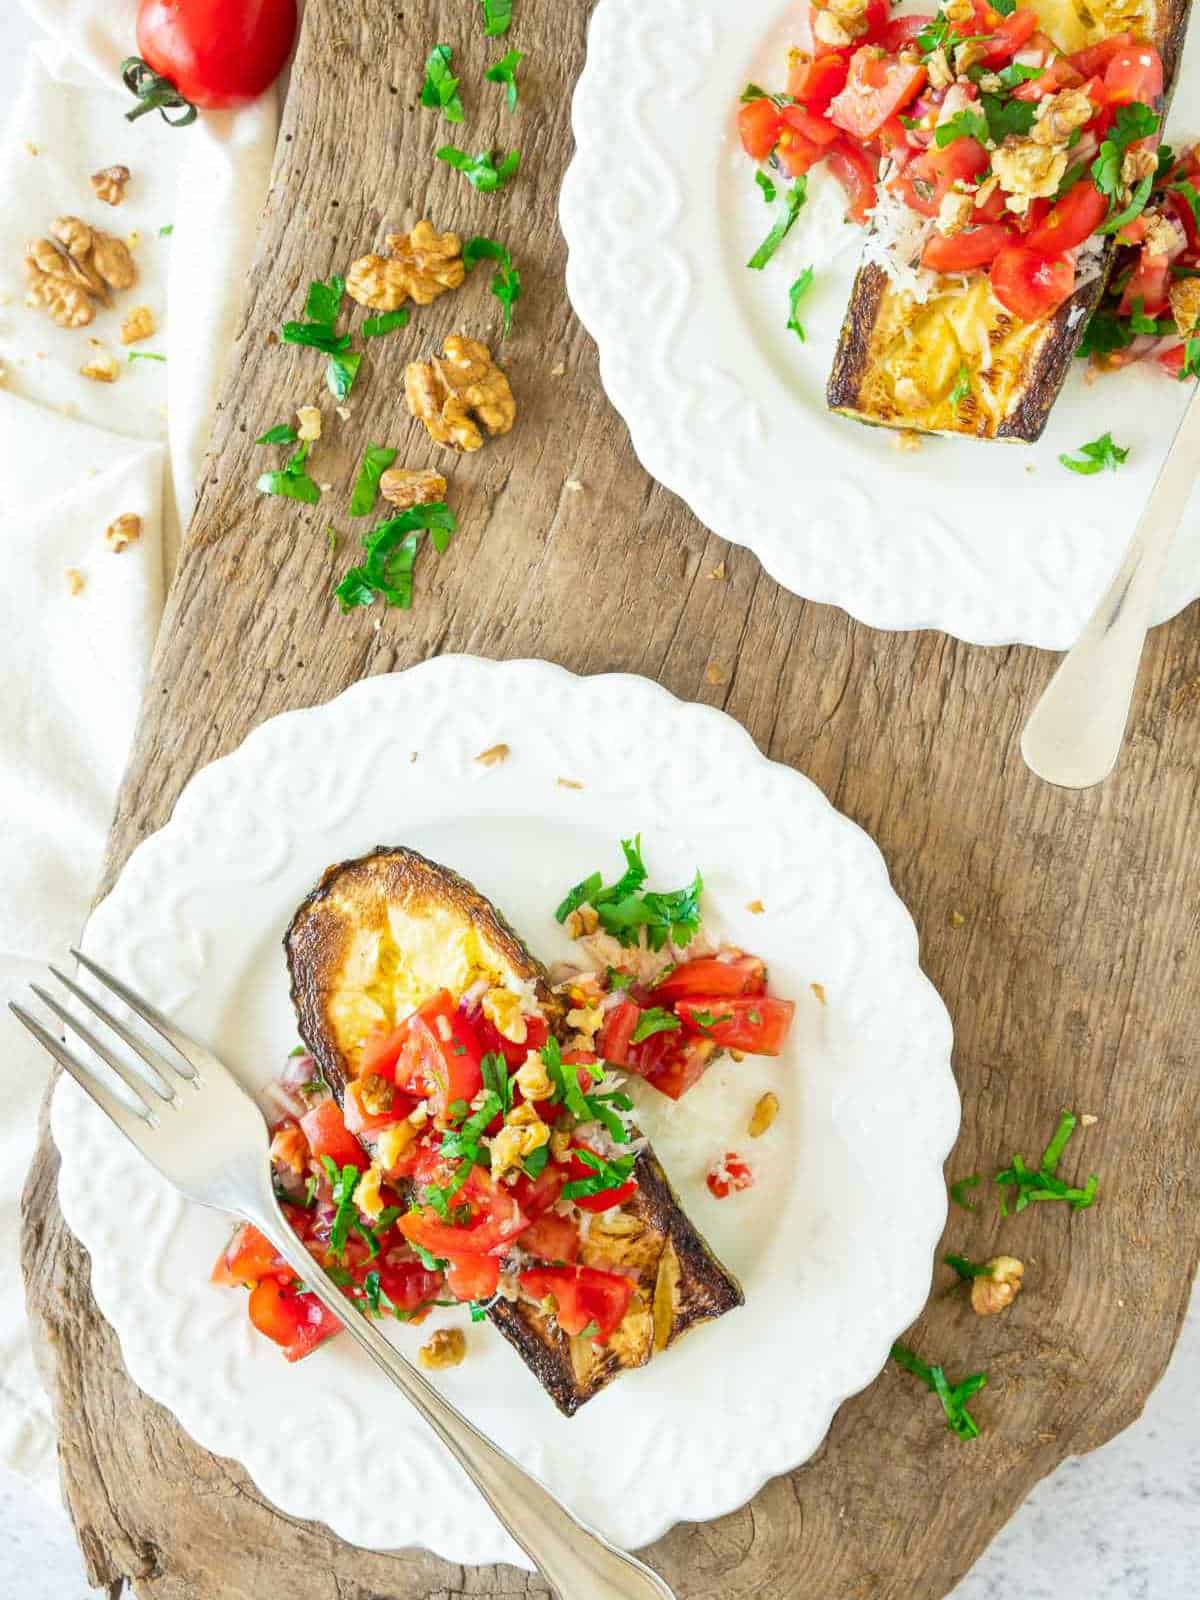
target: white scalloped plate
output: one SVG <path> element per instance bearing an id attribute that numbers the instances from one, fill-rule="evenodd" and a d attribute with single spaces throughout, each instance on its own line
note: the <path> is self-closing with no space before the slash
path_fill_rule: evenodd
<path id="1" fill-rule="evenodd" d="M 326 865 L 383 843 L 407 842 L 471 876 L 548 960 L 570 948 L 550 914 L 564 885 L 617 860 L 617 836 L 641 830 L 655 881 L 664 886 L 703 865 L 708 921 L 769 959 L 776 989 L 799 1000 L 796 1034 L 785 1059 L 721 1065 L 676 1109 L 645 1088 L 639 1111 L 692 1216 L 744 1284 L 748 1304 L 607 1390 L 569 1423 L 490 1326 L 469 1329 L 469 1360 L 441 1378 L 446 1393 L 491 1435 L 623 1545 L 642 1546 L 677 1521 L 725 1514 L 817 1449 L 837 1405 L 878 1373 L 893 1337 L 921 1311 L 947 1206 L 941 1166 L 959 1126 L 948 1014 L 918 966 L 917 937 L 874 845 L 803 777 L 763 758 L 737 723 L 632 676 L 581 679 L 547 665 L 442 657 L 399 675 L 369 678 L 327 705 L 274 718 L 188 784 L 167 827 L 137 849 L 88 928 L 86 946 L 208 1042 L 256 1086 L 265 1085 L 295 1039 L 280 941 L 289 915 Z M 208 1449 L 238 1459 L 275 1504 L 370 1548 L 422 1545 L 457 1563 L 525 1562 L 439 1445 L 345 1339 L 291 1368 L 249 1328 L 243 1297 L 206 1282 L 229 1228 L 220 1216 L 184 1205 L 131 1150 L 68 1079 L 55 1094 L 52 1127 L 62 1158 L 60 1196 L 66 1220 L 92 1255 L 92 1287 L 136 1382 Z M 742 1145 L 748 1111 L 769 1083 L 784 1107 L 775 1128 L 752 1150 L 758 1186 L 721 1204 L 708 1197 L 702 1178 L 713 1155 Z M 484 769 L 472 758 L 501 740 L 512 748 L 505 764 Z M 429 1331 L 394 1330 L 411 1355 Z M 826 985 L 827 1007 L 809 991 L 812 980 Z"/>
<path id="2" fill-rule="evenodd" d="M 577 151 L 562 188 L 561 221 L 569 248 L 567 284 L 572 304 L 599 347 L 602 380 L 647 470 L 681 497 L 715 534 L 751 549 L 774 578 L 800 596 L 840 606 L 868 625 L 886 629 L 937 628 L 974 644 L 1025 643 L 1058 650 L 1073 643 L 1118 561 L 1186 401 L 1186 389 L 1145 368 L 1110 376 L 1088 388 L 1079 362 L 1038 446 L 926 439 L 912 455 L 897 451 L 893 435 L 829 414 L 823 395 L 859 252 L 862 231 L 840 222 L 845 200 L 839 185 L 819 170 L 810 175 L 810 202 L 785 244 L 761 274 L 744 266 L 773 221 L 737 141 L 733 110 L 747 80 L 778 87 L 788 44 L 806 40 L 805 7 L 772 0 L 598 0 L 572 111 Z M 1200 496 L 1194 496 L 1164 579 L 1157 616 L 1164 621 L 1200 594 Z M 1065 471 L 1056 458 L 1107 430 L 1132 452 L 1120 472 L 1084 479 Z M 1185 119 L 1200 95 L 1197 47 L 1188 49 L 1176 99 L 1177 144 L 1199 130 Z M 808 263 L 817 265 L 817 284 L 802 306 L 807 344 L 786 330 L 789 284 Z"/>

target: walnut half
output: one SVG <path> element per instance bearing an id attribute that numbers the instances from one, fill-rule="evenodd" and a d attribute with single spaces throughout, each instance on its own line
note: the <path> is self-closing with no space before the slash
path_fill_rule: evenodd
<path id="1" fill-rule="evenodd" d="M 441 357 L 432 357 L 429 362 L 410 363 L 405 372 L 406 397 L 410 413 L 422 421 L 434 441 L 467 452 L 478 450 L 484 443 L 480 423 L 492 437 L 510 432 L 516 417 L 516 406 L 506 374 L 495 363 L 487 346 L 464 335 L 452 335 L 445 340 Z"/>
<path id="2" fill-rule="evenodd" d="M 987 1262 L 987 1273 L 974 1278 L 971 1288 L 971 1305 L 977 1315 L 986 1316 L 998 1313 L 1012 1303 L 1022 1286 L 1024 1267 L 1023 1262 L 1008 1256 L 999 1256 Z"/>
<path id="3" fill-rule="evenodd" d="M 459 287 L 465 279 L 461 237 L 451 232 L 439 234 L 430 222 L 422 220 L 407 234 L 389 234 L 385 240 L 387 255 L 370 254 L 354 261 L 347 272 L 346 287 L 350 296 L 360 304 L 379 311 L 395 311 L 410 298 L 419 306 L 427 305 L 447 290 Z"/>

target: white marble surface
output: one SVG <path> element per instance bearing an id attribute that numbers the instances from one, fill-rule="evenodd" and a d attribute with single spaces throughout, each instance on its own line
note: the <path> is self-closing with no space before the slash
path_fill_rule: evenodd
<path id="1" fill-rule="evenodd" d="M 1198 1291 L 1174 1361 L 1139 1422 L 1102 1451 L 1067 1463 L 1040 1485 L 954 1593 L 954 1600 L 1062 1600 L 1062 1596 L 1087 1596 L 1091 1600 L 1195 1600 L 1200 1578 L 1200 1295 Z M 91 1595 L 66 1515 L 0 1467 L 0 1600 L 73 1600 L 85 1600 Z M 0 30 L 0 106 L 14 94 L 22 56 L 33 31 L 22 12 L 8 0 Z M 7 1587 L 19 1571 L 21 1584 Z"/>

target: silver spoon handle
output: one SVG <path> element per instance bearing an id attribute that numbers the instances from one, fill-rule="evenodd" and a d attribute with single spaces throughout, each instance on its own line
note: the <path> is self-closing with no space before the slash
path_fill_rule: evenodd
<path id="1" fill-rule="evenodd" d="M 1180 522 L 1200 466 L 1200 385 L 1196 388 L 1116 576 L 1078 640 L 1064 658 L 1025 727 L 1020 746 L 1026 763 L 1043 780 L 1066 788 L 1086 788 L 1101 782 L 1114 767 L 1123 741 L 1140 661 L 1169 547 Z"/>
<path id="2" fill-rule="evenodd" d="M 371 1321 L 357 1313 L 288 1227 L 274 1205 L 268 1215 L 265 1205 L 261 1214 L 249 1217 L 322 1303 L 339 1317 L 344 1327 L 419 1412 L 457 1460 L 494 1513 L 563 1600 L 676 1600 L 673 1592 L 659 1576 L 634 1557 L 613 1547 L 599 1534 L 577 1519 L 538 1481 L 476 1429 L 385 1339 Z"/>

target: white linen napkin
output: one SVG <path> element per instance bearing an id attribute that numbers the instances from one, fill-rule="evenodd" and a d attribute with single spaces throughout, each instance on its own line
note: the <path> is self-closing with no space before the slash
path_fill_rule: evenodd
<path id="1" fill-rule="evenodd" d="M 206 114 L 188 129 L 171 129 L 155 114 L 128 124 L 118 62 L 133 51 L 135 0 L 23 0 L 49 36 L 31 49 L 0 147 L 0 477 L 0 683 L 0 1003 L 18 997 L 48 959 L 60 960 L 84 924 L 144 683 L 180 523 L 189 516 L 214 404 L 244 294 L 255 230 L 265 197 L 278 122 L 274 93 L 239 113 Z M 0 1460 L 57 1498 L 54 1434 L 29 1347 L 18 1263 L 18 1199 L 32 1150 L 47 1061 L 5 1010 L 0 1013 L 0 1433 Z M 64 330 L 25 303 L 24 246 L 62 213 L 73 213 L 132 242 L 140 280 L 85 330 Z M 159 331 L 133 348 L 171 357 L 130 363 L 118 336 L 123 315 L 137 303 L 151 307 Z M 118 162 L 132 173 L 125 203 L 111 208 L 93 194 L 88 175 Z M 80 376 L 94 336 L 121 360 L 118 380 L 106 385 Z M 106 525 L 126 511 L 142 517 L 141 541 L 115 554 L 104 543 Z M 79 573 L 83 589 L 72 594 L 67 571 Z"/>

